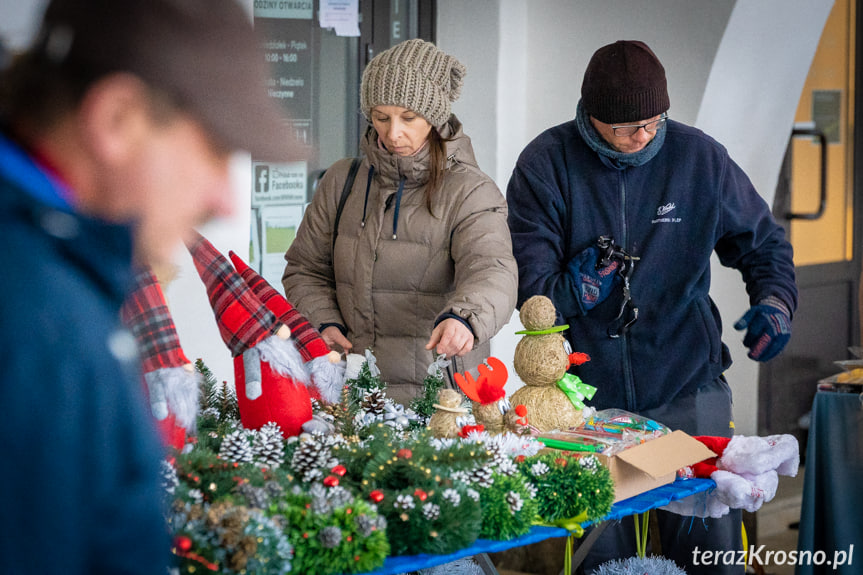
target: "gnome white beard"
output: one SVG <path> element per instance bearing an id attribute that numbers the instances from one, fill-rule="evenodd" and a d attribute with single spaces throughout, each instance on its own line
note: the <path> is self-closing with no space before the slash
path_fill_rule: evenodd
<path id="1" fill-rule="evenodd" d="M 340 401 L 344 379 L 345 367 L 345 362 L 341 362 L 333 363 L 327 354 L 313 359 L 308 365 L 312 374 L 314 383 L 319 390 L 323 399 L 329 403 L 336 403 Z"/>
<path id="2" fill-rule="evenodd" d="M 192 434 L 195 430 L 198 409 L 199 375 L 188 366 L 162 368 L 145 374 L 144 378 L 148 388 L 152 413 L 157 420 L 164 420 L 170 413 L 176 417 L 176 423 Z"/>
<path id="3" fill-rule="evenodd" d="M 309 375 L 305 368 L 302 357 L 291 340 L 282 338 L 277 335 L 266 337 L 253 348 L 259 351 L 261 360 L 269 363 L 272 369 L 279 374 L 305 384 L 309 383 Z"/>

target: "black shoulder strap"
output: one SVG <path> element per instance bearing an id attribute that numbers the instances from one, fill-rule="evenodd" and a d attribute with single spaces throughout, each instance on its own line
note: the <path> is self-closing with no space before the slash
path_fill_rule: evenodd
<path id="1" fill-rule="evenodd" d="M 354 157 L 352 161 L 341 195 L 337 209 L 334 223 L 334 227 L 332 239 L 333 252 L 335 249 L 335 244 L 338 233 L 339 225 L 344 206 L 349 195 L 350 195 L 360 164 L 360 158 Z"/>

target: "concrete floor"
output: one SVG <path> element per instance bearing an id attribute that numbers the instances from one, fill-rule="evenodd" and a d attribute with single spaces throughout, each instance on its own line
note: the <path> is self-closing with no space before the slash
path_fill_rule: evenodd
<path id="1" fill-rule="evenodd" d="M 795 478 L 780 477 L 777 493 L 773 501 L 764 504 L 757 514 L 757 545 L 765 545 L 765 550 L 788 551 L 796 550 L 797 546 L 798 530 L 788 526 L 800 521 L 804 471 L 802 466 Z M 787 565 L 763 565 L 765 575 L 794 575 L 794 566 Z"/>

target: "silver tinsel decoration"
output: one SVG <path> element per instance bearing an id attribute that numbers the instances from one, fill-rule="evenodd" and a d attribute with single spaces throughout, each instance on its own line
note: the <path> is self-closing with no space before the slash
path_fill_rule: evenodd
<path id="1" fill-rule="evenodd" d="M 613 560 L 603 564 L 598 567 L 593 571 L 593 575 L 641 575 L 645 574 L 656 575 L 686 575 L 686 572 L 680 568 L 672 561 L 663 557 L 647 557 L 643 558 L 635 557 L 631 557 L 624 560 Z"/>

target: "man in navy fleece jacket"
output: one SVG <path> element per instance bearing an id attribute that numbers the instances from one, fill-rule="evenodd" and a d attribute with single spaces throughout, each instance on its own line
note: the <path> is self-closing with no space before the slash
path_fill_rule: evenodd
<path id="1" fill-rule="evenodd" d="M 743 171 L 732 161 L 724 147 L 699 130 L 668 119 L 669 100 L 664 68 L 650 48 L 638 41 L 619 41 L 597 50 L 586 71 L 575 119 L 542 132 L 521 154 L 508 187 L 509 221 L 519 272 L 519 306 L 532 295 L 543 294 L 553 299 L 573 348 L 589 354 L 592 359 L 577 369 L 581 378 L 599 388 L 591 403 L 598 409 L 616 407 L 641 414 L 693 435 L 729 436 L 733 434 L 731 394 L 723 373 L 732 363 L 728 349 L 721 339 L 721 317 L 709 294 L 711 253 L 716 252 L 722 264 L 741 271 L 752 307 L 734 326 L 746 331 L 744 342 L 752 359 L 764 362 L 776 356 L 787 343 L 797 296 L 791 245 Z M 661 512 L 662 551 L 691 574 L 706 572 L 692 563 L 692 548 L 724 550 L 741 549 L 739 510 L 729 516 L 701 521 Z M 635 555 L 632 521 L 607 529 L 583 565 L 586 573 L 605 560 Z M 608 260 L 602 246 L 610 245 L 616 254 Z M 722 573 L 722 566 L 710 566 L 709 573 Z M 727 565 L 729 574 L 740 567 Z"/>

